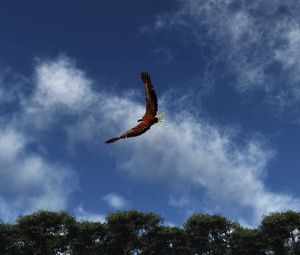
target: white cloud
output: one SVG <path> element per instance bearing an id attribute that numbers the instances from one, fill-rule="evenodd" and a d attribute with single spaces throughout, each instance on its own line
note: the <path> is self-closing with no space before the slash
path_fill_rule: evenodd
<path id="1" fill-rule="evenodd" d="M 300 209 L 299 199 L 288 194 L 271 192 L 265 185 L 267 167 L 274 154 L 273 150 L 263 142 L 261 138 L 252 138 L 247 141 L 239 141 L 238 132 L 233 129 L 212 124 L 200 116 L 195 116 L 183 110 L 169 111 L 168 104 L 168 96 L 163 96 L 164 100 L 160 105 L 167 113 L 167 123 L 162 127 L 154 127 L 142 136 L 108 145 L 119 169 L 130 175 L 166 185 L 170 192 L 170 205 L 182 208 L 187 211 L 198 210 L 221 213 L 246 222 L 257 223 L 262 215 L 275 210 Z M 130 96 L 110 94 L 105 92 L 95 92 L 91 87 L 91 83 L 79 69 L 68 60 L 59 59 L 52 62 L 41 63 L 36 73 L 46 75 L 37 79 L 40 85 L 36 86 L 31 98 L 25 98 L 19 115 L 0 132 L 0 140 L 4 148 L 0 152 L 0 189 L 2 196 L 0 200 L 0 213 L 40 209 L 62 209 L 67 206 L 69 197 L 76 187 L 76 175 L 69 168 L 54 161 L 50 162 L 37 152 L 30 151 L 30 144 L 35 143 L 35 137 L 40 131 L 37 127 L 41 126 L 51 131 L 52 126 L 48 124 L 55 123 L 61 114 L 73 114 L 77 117 L 61 130 L 67 131 L 70 143 L 82 142 L 88 144 L 96 138 L 103 141 L 129 129 L 144 112 L 144 102 L 138 103 Z M 115 193 L 110 193 L 103 198 L 111 208 L 121 209 L 130 204 L 125 198 Z M 81 218 L 97 219 L 97 215 L 85 211 L 81 206 L 75 210 Z M 59 88 L 51 78 L 48 70 L 52 70 L 53 76 L 59 80 Z M 72 92 L 71 81 L 78 84 L 76 90 Z M 43 122 L 45 113 L 49 112 L 47 125 Z M 65 100 L 69 90 L 74 94 Z M 76 129 L 80 131 L 80 140 L 76 134 Z M 82 100 L 81 95 L 86 95 L 86 101 Z M 9 153 L 5 158 L 5 147 Z M 63 107 L 61 111 L 57 111 L 58 107 Z M 56 110 L 55 116 L 50 114 Z M 247 216 L 243 213 L 247 210 Z"/>
<path id="2" fill-rule="evenodd" d="M 78 70 L 73 62 L 69 58 L 61 57 L 54 61 L 44 61 L 38 64 L 36 68 L 36 81 L 37 87 L 35 92 L 34 99 L 42 106 L 46 108 L 53 107 L 59 105 L 63 105 L 73 110 L 78 110 L 88 105 L 92 100 L 93 95 L 90 89 L 91 81 L 85 77 L 85 73 L 79 69 Z"/>
<path id="3" fill-rule="evenodd" d="M 164 182 L 168 185 L 172 194 L 169 202 L 173 206 L 184 208 L 188 211 L 200 209 L 215 212 L 225 213 L 236 218 L 240 218 L 245 221 L 258 222 L 262 215 L 274 210 L 295 209 L 299 208 L 299 200 L 290 195 L 270 192 L 264 183 L 268 164 L 273 155 L 273 150 L 257 137 L 239 144 L 237 131 L 229 128 L 212 125 L 202 118 L 196 118 L 187 112 L 179 111 L 177 115 L 167 114 L 168 120 L 165 126 L 159 128 L 154 127 L 143 136 L 109 145 L 115 147 L 118 167 L 133 176 L 154 181 Z M 80 142 L 89 142 L 96 138 L 92 134 L 100 133 L 103 141 L 130 128 L 144 112 L 144 104 L 137 103 L 130 97 L 116 95 L 100 92 L 93 95 L 98 104 L 88 115 L 80 115 L 79 122 L 71 125 L 67 130 L 71 142 L 77 142 L 75 130 L 81 130 Z M 118 209 L 126 207 L 128 201 L 113 192 L 103 198 L 111 208 Z M 244 210 L 248 210 L 252 218 L 241 216 Z M 204 204 L 198 197 L 198 191 L 203 194 Z M 169 103 L 165 101 L 161 105 L 163 109 Z"/>
<path id="4" fill-rule="evenodd" d="M 285 69 L 290 69 L 293 71 L 293 75 L 295 80 L 299 80 L 300 78 L 299 74 L 300 68 L 300 59 L 299 61 L 300 53 L 300 28 L 297 24 L 297 26 L 290 27 L 283 35 L 286 40 L 286 44 L 280 48 L 275 51 L 275 58 L 280 61 L 283 65 Z"/>
<path id="5" fill-rule="evenodd" d="M 209 0 L 205 1 L 199 0 L 177 0 L 175 8 L 169 12 L 158 16 L 153 25 L 144 28 L 144 32 L 163 31 L 164 35 L 166 31 L 178 33 L 176 38 L 182 38 L 186 43 L 197 42 L 200 52 L 208 47 L 213 49 L 214 54 L 213 65 L 218 66 L 221 62 L 224 70 L 217 68 L 218 75 L 222 72 L 231 74 L 229 78 L 239 91 L 244 92 L 259 90 L 265 92 L 265 99 L 272 104 L 282 108 L 300 102 L 300 93 L 298 87 L 298 83 L 300 79 L 299 42 L 300 2 L 289 0 L 284 2 L 277 0 L 240 1 L 228 0 Z"/>
<path id="6" fill-rule="evenodd" d="M 275 210 L 300 209 L 300 201 L 289 194 L 275 193 L 269 190 L 263 182 L 266 177 L 267 165 L 274 155 L 274 151 L 259 138 L 254 138 L 239 144 L 237 131 L 228 128 L 213 126 L 203 119 L 196 119 L 188 113 L 183 111 L 174 116 L 167 114 L 169 121 L 162 127 L 154 127 L 143 136 L 132 139 L 128 139 L 109 146 L 115 146 L 114 150 L 117 150 L 115 157 L 118 157 L 118 166 L 131 175 L 151 181 L 165 183 L 173 194 L 169 202 L 173 206 L 184 207 L 188 213 L 194 210 L 203 210 L 214 213 L 223 213 L 236 219 L 240 218 L 252 224 L 257 224 L 261 216 Z M 118 110 L 109 110 L 110 113 L 107 126 L 118 116 L 120 129 L 125 130 L 129 127 L 127 119 L 135 120 L 137 116 L 134 112 L 136 107 L 141 108 L 139 104 L 128 103 L 126 108 L 116 105 L 112 106 Z M 114 96 L 107 98 L 108 106 L 114 100 Z M 242 215 L 246 209 L 251 217 Z"/>
<path id="7" fill-rule="evenodd" d="M 111 208 L 116 209 L 122 209 L 128 205 L 128 201 L 126 199 L 119 195 L 115 193 L 109 193 L 103 197 L 103 199 Z"/>
<path id="8" fill-rule="evenodd" d="M 232 36 L 233 43 L 239 43 L 241 39 L 242 40 L 243 40 L 243 36 L 245 36 L 249 30 L 253 30 L 252 26 L 253 26 L 251 19 L 245 12 L 241 11 L 236 13 L 235 13 L 229 21 L 229 22 L 228 26 L 230 30 L 229 32 Z M 253 38 L 250 39 L 253 40 Z"/>
<path id="9" fill-rule="evenodd" d="M 2 195 L 0 202 L 0 218 L 9 219 L 11 220 L 19 214 L 40 209 L 45 209 L 56 210 L 66 208 L 68 196 L 70 195 L 76 186 L 76 178 L 70 170 L 57 164 L 49 163 L 37 154 L 28 152 L 26 146 L 26 138 L 21 134 L 10 128 L 9 130 L 5 130 L 0 133 L 0 191 Z M 4 213 L 6 211 L 11 213 Z"/>
<path id="10" fill-rule="evenodd" d="M 9 161 L 13 161 L 16 157 L 24 147 L 25 140 L 24 137 L 13 130 L 9 129 L 11 130 L 1 130 L 0 133 L 0 159 L 3 163 L 4 160 Z"/>
<path id="11" fill-rule="evenodd" d="M 77 206 L 79 207 L 75 208 L 74 212 L 77 220 L 84 221 L 100 222 L 103 223 L 105 222 L 105 216 L 101 214 L 94 213 L 88 212 L 82 207 L 84 206 Z"/>
<path id="12" fill-rule="evenodd" d="M 72 116 L 84 115 L 84 111 L 88 110 L 95 101 L 94 94 L 91 88 L 92 84 L 91 80 L 87 78 L 85 72 L 77 68 L 73 60 L 63 56 L 50 60 L 39 60 L 35 68 L 34 80 L 33 81 L 34 89 L 31 95 L 25 98 L 21 101 L 23 113 L 22 124 L 28 127 L 34 126 L 35 129 L 49 129 L 51 125 L 56 121 L 67 115 Z"/>
<path id="13" fill-rule="evenodd" d="M 92 98 L 93 94 L 90 89 L 91 82 L 86 78 L 83 72 L 76 68 L 68 58 L 59 58 L 53 61 L 40 61 L 36 68 L 36 79 L 32 81 L 33 89 L 31 94 L 26 96 L 15 97 L 14 100 L 19 100 L 20 108 L 15 108 L 16 112 L 11 112 L 0 119 L 2 126 L 0 133 L 0 191 L 2 196 L 0 202 L 0 218 L 12 220 L 20 214 L 30 212 L 39 209 L 59 210 L 60 209 L 67 209 L 70 195 L 77 189 L 77 177 L 74 171 L 70 169 L 67 165 L 59 163 L 54 160 L 50 161 L 46 159 L 47 151 L 45 147 L 40 150 L 32 150 L 32 148 L 40 146 L 40 127 L 50 132 L 52 128 L 51 123 L 58 123 L 60 114 L 78 114 L 87 109 L 87 104 L 92 103 Z M 10 94 L 14 90 L 14 86 L 19 87 L 24 80 L 23 79 L 17 80 L 6 78 L 11 85 L 8 92 L 1 86 L 1 90 Z"/>

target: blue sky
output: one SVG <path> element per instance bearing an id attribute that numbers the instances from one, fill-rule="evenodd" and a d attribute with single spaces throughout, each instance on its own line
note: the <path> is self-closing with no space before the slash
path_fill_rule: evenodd
<path id="1" fill-rule="evenodd" d="M 300 3 L 291 0 L 283 1 L 186 0 L 166 1 L 115 0 L 111 1 L 62 1 L 35 2 L 3 1 L 0 5 L 0 125 L 0 219 L 13 222 L 19 214 L 29 213 L 37 209 L 68 210 L 81 219 L 104 220 L 107 213 L 117 210 L 134 208 L 159 213 L 168 224 L 181 225 L 193 212 L 222 214 L 247 226 L 256 226 L 263 215 L 276 210 L 300 209 L 299 165 L 300 91 Z M 144 112 L 144 88 L 139 74 L 143 71 L 150 72 L 158 97 L 159 109 L 167 114 L 164 126 L 153 128 L 142 136 L 108 145 L 103 142 L 132 127 Z"/>

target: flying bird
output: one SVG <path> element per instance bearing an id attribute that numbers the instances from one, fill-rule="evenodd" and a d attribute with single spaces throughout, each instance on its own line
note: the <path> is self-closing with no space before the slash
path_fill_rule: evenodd
<path id="1" fill-rule="evenodd" d="M 152 85 L 150 76 L 147 72 L 142 72 L 141 74 L 141 78 L 144 83 L 145 87 L 146 106 L 146 110 L 144 116 L 140 119 L 138 120 L 139 124 L 121 135 L 106 141 L 107 144 L 115 142 L 121 139 L 138 136 L 146 132 L 153 124 L 162 122 L 164 118 L 164 113 L 159 113 L 157 114 L 158 107 L 156 94 Z"/>

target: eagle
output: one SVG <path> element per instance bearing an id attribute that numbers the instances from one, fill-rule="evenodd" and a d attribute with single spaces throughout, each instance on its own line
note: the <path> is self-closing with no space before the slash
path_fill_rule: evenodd
<path id="1" fill-rule="evenodd" d="M 139 124 L 126 132 L 116 137 L 106 141 L 105 143 L 109 144 L 125 138 L 134 137 L 138 136 L 144 133 L 148 130 L 150 129 L 150 127 L 156 123 L 160 123 L 163 121 L 164 117 L 164 113 L 158 113 L 157 115 L 158 106 L 157 101 L 157 97 L 152 84 L 151 79 L 149 74 L 145 72 L 141 72 L 141 78 L 144 83 L 145 87 L 146 106 L 146 110 L 144 116 L 140 119 L 138 120 Z"/>

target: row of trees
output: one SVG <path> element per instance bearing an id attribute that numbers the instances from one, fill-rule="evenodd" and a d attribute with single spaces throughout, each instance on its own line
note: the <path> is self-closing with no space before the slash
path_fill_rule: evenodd
<path id="1" fill-rule="evenodd" d="M 105 223 L 82 221 L 78 221 L 71 215 L 65 212 L 59 212 L 39 211 L 29 215 L 19 217 L 15 224 L 0 223 L 0 255 L 10 254 L 19 255 L 28 254 L 33 255 L 76 254 L 123 255 L 137 254 L 150 255 L 196 255 L 212 254 L 217 255 L 231 254 L 248 255 L 273 254 L 277 255 L 290 254 L 300 254 L 300 213 L 292 211 L 273 213 L 263 218 L 260 226 L 256 229 L 244 228 L 237 223 L 218 215 L 194 214 L 186 221 L 183 228 L 165 226 L 160 216 L 153 213 L 145 213 L 134 210 L 114 212 L 108 215 Z"/>

